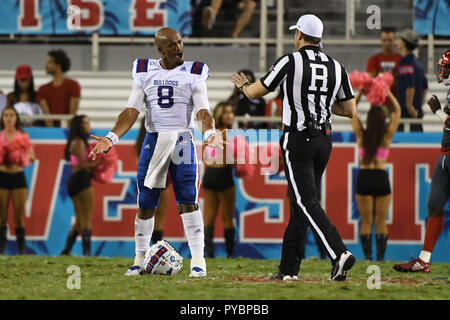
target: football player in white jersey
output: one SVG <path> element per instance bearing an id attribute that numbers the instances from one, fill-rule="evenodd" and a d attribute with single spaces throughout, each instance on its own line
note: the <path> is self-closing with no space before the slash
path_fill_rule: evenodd
<path id="1" fill-rule="evenodd" d="M 154 217 L 161 190 L 165 187 L 167 172 L 170 171 L 179 212 L 180 212 L 192 258 L 190 277 L 206 277 L 206 263 L 204 257 L 204 227 L 202 215 L 198 203 L 199 181 L 198 168 L 192 131 L 194 116 L 202 123 L 204 142 L 207 146 L 218 147 L 222 146 L 222 134 L 214 129 L 214 121 L 210 113 L 206 84 L 209 74 L 208 66 L 202 62 L 184 61 L 183 43 L 179 34 L 171 28 L 161 28 L 155 36 L 155 43 L 161 56 L 160 60 L 152 59 L 137 59 L 133 65 L 133 87 L 126 107 L 120 114 L 113 129 L 104 137 L 93 136 L 98 142 L 89 155 L 94 160 L 101 154 L 106 152 L 130 129 L 137 119 L 145 103 L 146 135 L 139 159 L 137 176 L 138 184 L 138 200 L 139 210 L 135 220 L 135 251 L 136 255 L 133 266 L 128 269 L 125 275 L 138 275 L 142 273 L 145 252 L 149 249 L 149 245 L 154 226 Z M 184 159 L 180 162 L 173 159 L 179 156 Z"/>

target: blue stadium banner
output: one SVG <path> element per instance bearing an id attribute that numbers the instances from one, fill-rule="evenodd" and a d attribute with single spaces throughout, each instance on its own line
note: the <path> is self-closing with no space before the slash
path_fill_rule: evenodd
<path id="1" fill-rule="evenodd" d="M 450 17 L 450 0 L 414 0 L 415 9 L 415 13 L 414 26 L 415 31 L 422 35 L 432 34 L 442 36 L 450 36 L 450 29 L 449 25 Z"/>
<path id="2" fill-rule="evenodd" d="M 96 31 L 101 35 L 154 35 L 159 28 L 166 26 L 170 27 L 185 35 L 191 34 L 191 9 L 189 0 L 1 0 L 0 5 L 0 34 L 78 35 L 89 34 Z"/>
<path id="3" fill-rule="evenodd" d="M 397 133 L 394 137 L 387 162 L 387 169 L 393 196 L 387 217 L 389 238 L 386 253 L 386 260 L 405 261 L 418 256 L 423 244 L 427 222 L 427 198 L 430 190 L 431 176 L 440 152 L 441 133 Z M 64 246 L 66 237 L 74 221 L 74 208 L 67 190 L 67 182 L 71 173 L 71 166 L 63 157 L 68 132 L 66 128 L 25 128 L 32 140 L 37 160 L 25 169 L 28 189 L 28 198 L 25 215 L 27 254 L 58 256 Z M 271 175 L 258 174 L 260 167 L 258 163 L 254 176 L 243 179 L 235 177 L 236 197 L 234 217 L 236 232 L 235 256 L 264 259 L 280 259 L 282 239 L 290 216 L 287 194 L 287 182 L 283 170 Z M 92 180 L 95 197 L 92 219 L 92 255 L 107 257 L 134 257 L 134 220 L 138 209 L 136 201 L 136 181 L 137 159 L 133 148 L 139 130 L 130 130 L 115 147 L 119 156 L 118 169 L 111 183 L 105 185 Z M 355 198 L 356 183 L 359 165 L 358 150 L 353 132 L 334 132 L 333 137 L 333 150 L 321 186 L 321 203 L 330 219 L 339 231 L 349 250 L 359 259 L 365 259 L 359 238 L 360 220 Z M 184 258 L 188 258 L 190 254 L 181 219 L 177 209 L 173 191 L 169 190 L 170 198 L 164 226 L 164 238 L 175 246 Z M 450 201 L 445 208 L 444 228 L 433 251 L 432 262 L 450 262 Z M 248 141 L 255 155 L 267 154 L 266 142 L 278 144 L 280 132 L 267 136 L 261 129 L 257 134 L 257 142 Z M 217 257 L 226 257 L 223 220 L 217 216 L 214 231 L 215 253 Z M 8 219 L 8 243 L 6 249 L 8 255 L 17 254 L 13 208 L 10 207 Z M 310 231 L 306 242 L 305 255 L 311 257 L 319 255 L 315 239 Z M 194 135 L 196 141 L 197 155 L 202 155 L 202 134 L 196 131 Z M 72 252 L 76 255 L 82 255 L 81 239 L 77 239 Z M 204 205 L 203 186 L 199 189 L 199 202 L 203 213 Z M 103 136 L 109 131 L 104 129 L 94 129 L 93 134 Z M 202 178 L 206 165 L 199 158 L 199 171 Z M 376 248 L 373 240 L 373 253 Z M 278 160 L 278 151 L 274 155 Z"/>

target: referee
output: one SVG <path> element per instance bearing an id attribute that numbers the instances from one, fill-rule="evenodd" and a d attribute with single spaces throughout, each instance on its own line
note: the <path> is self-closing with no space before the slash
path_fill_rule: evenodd
<path id="1" fill-rule="evenodd" d="M 253 99 L 261 97 L 281 86 L 284 93 L 282 119 L 284 130 L 280 143 L 283 153 L 286 176 L 291 194 L 291 210 L 290 219 L 283 239 L 282 254 L 279 271 L 271 275 L 271 279 L 297 280 L 301 261 L 301 249 L 306 240 L 308 226 L 312 229 L 320 240 L 332 262 L 331 281 L 345 281 L 347 272 L 354 264 L 355 258 L 346 248 L 336 228 L 330 221 L 319 203 L 316 190 L 320 187 L 320 180 L 328 162 L 332 147 L 331 124 L 331 114 L 352 118 L 356 113 L 354 94 L 344 67 L 338 62 L 320 50 L 323 27 L 322 21 L 314 15 L 303 15 L 290 30 L 296 30 L 294 40 L 297 51 L 283 56 L 276 61 L 265 76 L 252 85 L 243 74 L 233 74 L 233 82 L 247 97 Z"/>

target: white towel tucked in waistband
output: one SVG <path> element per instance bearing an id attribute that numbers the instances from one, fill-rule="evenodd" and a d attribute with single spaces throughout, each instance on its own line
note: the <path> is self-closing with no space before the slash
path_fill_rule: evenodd
<path id="1" fill-rule="evenodd" d="M 178 132 L 159 132 L 156 143 L 154 152 L 150 162 L 148 168 L 144 182 L 144 186 L 145 186 L 151 189 L 154 188 L 165 188 L 166 186 L 168 169 L 171 161 L 171 155 L 175 148 L 178 137 Z"/>

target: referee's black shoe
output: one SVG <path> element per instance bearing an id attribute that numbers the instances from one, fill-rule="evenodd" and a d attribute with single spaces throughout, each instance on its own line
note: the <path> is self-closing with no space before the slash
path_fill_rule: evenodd
<path id="1" fill-rule="evenodd" d="M 333 266 L 329 280 L 334 281 L 342 281 L 346 280 L 347 272 L 349 270 L 352 268 L 355 262 L 355 257 L 348 251 L 344 251 L 340 256 L 335 262 Z"/>
<path id="2" fill-rule="evenodd" d="M 285 275 L 278 271 L 279 272 L 277 272 L 270 274 L 268 279 L 270 280 L 274 280 L 291 281 L 298 281 L 298 276 L 294 275 Z"/>

